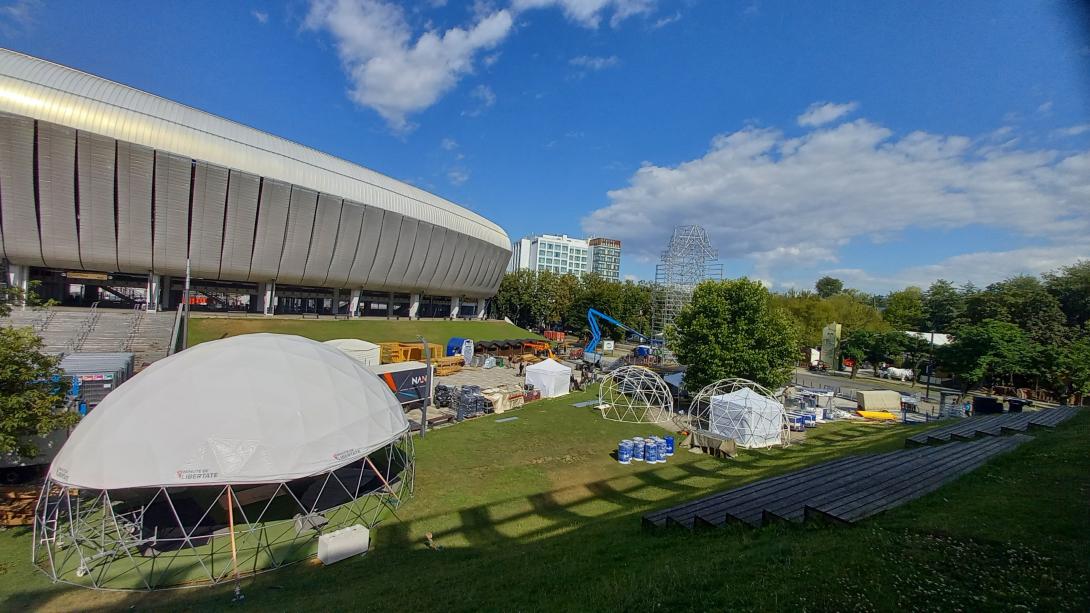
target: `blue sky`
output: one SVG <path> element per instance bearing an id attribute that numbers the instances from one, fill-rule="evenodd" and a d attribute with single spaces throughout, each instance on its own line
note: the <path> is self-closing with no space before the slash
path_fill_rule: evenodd
<path id="1" fill-rule="evenodd" d="M 1074 2 L 975 1 L 930 3 L 599 0 L 408 1 L 324 0 L 257 3 L 42 2 L 24 0 L 0 4 L 0 45 L 107 77 L 288 138 L 406 180 L 475 210 L 502 225 L 513 239 L 529 233 L 604 234 L 624 241 L 623 275 L 652 278 L 655 259 L 675 224 L 701 223 L 722 255 L 727 274 L 760 277 L 774 288 L 807 287 L 828 272 L 859 288 L 879 291 L 942 277 L 984 284 L 1015 273 L 1044 271 L 1090 255 L 1090 26 Z"/>

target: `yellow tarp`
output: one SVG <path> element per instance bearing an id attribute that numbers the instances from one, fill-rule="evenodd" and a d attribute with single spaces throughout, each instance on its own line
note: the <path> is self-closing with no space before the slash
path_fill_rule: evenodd
<path id="1" fill-rule="evenodd" d="M 864 418 L 878 420 L 891 420 L 895 421 L 899 418 L 887 411 L 867 411 L 861 410 L 856 413 Z"/>

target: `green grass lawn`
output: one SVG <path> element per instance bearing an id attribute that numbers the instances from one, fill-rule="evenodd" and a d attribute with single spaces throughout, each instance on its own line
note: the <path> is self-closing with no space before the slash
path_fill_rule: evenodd
<path id="1" fill-rule="evenodd" d="M 374 342 L 397 341 L 418 341 L 417 336 L 422 335 L 430 342 L 445 346 L 450 337 L 464 337 L 476 340 L 500 340 L 514 338 L 542 338 L 516 326 L 500 321 L 397 320 L 314 320 L 271 318 L 207 318 L 195 317 L 190 321 L 189 346 L 203 342 L 243 334 L 265 332 L 298 335 L 321 341 L 343 338 L 356 338 Z"/>
<path id="2" fill-rule="evenodd" d="M 811 431 L 807 441 L 784 450 L 746 451 L 731 461 L 680 451 L 667 464 L 620 466 L 609 455 L 618 439 L 657 431 L 655 427 L 606 422 L 590 410 L 571 407 L 583 394 L 533 404 L 509 414 L 520 419 L 502 424 L 490 416 L 432 432 L 417 441 L 417 495 L 374 533 L 374 551 L 324 569 L 309 562 L 244 580 L 245 607 L 255 610 L 566 610 L 940 610 L 1086 610 L 1090 603 L 1090 453 L 1090 414 L 1085 413 L 1054 431 L 1036 431 L 1035 440 L 927 497 L 853 526 L 775 525 L 756 530 L 738 527 L 692 533 L 683 530 L 647 531 L 640 526 L 641 513 L 848 453 L 874 452 L 902 448 L 905 434 L 919 431 L 908 426 L 841 422 Z M 232 606 L 230 586 L 148 594 L 98 593 L 52 585 L 29 565 L 30 536 L 23 530 L 7 530 L 0 537 L 0 610 L 111 608 L 227 609 Z M 431 532 L 442 550 L 429 550 L 422 541 Z"/>

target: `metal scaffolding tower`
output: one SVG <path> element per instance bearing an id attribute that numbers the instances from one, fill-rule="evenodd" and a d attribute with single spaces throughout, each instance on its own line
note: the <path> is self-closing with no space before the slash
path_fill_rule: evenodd
<path id="1" fill-rule="evenodd" d="M 663 252 L 661 261 L 656 267 L 656 297 L 653 330 L 656 335 L 664 333 L 665 329 L 672 324 L 680 311 L 690 300 L 695 286 L 706 279 L 722 279 L 722 265 L 718 261 L 718 251 L 711 246 L 704 228 L 697 225 L 675 226 L 670 243 Z"/>

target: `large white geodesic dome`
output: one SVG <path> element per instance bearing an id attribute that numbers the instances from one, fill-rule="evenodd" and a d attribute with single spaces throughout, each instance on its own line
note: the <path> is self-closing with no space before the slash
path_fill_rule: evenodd
<path id="1" fill-rule="evenodd" d="M 679 427 L 735 441 L 737 446 L 743 448 L 765 448 L 775 446 L 788 446 L 790 439 L 790 428 L 785 408 L 772 392 L 755 382 L 739 378 L 728 378 L 707 385 L 695 396 L 688 410 L 675 415 L 674 420 Z"/>
<path id="2" fill-rule="evenodd" d="M 314 555 L 320 535 L 354 525 L 372 528 L 412 492 L 414 471 L 409 425 L 396 398 L 381 380 L 337 348 L 296 336 L 256 333 L 205 343 L 159 361 L 114 391 L 78 425 L 51 466 L 35 512 L 34 563 L 54 580 L 92 588 L 145 589 L 218 582 L 279 567 Z"/>
<path id="3" fill-rule="evenodd" d="M 605 377 L 600 386 L 598 407 L 604 419 L 630 423 L 661 423 L 670 421 L 673 408 L 673 397 L 665 381 L 655 372 L 643 366 L 631 365 L 618 368 L 612 371 Z"/>

